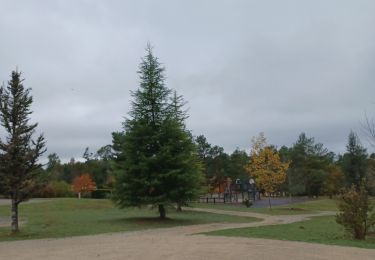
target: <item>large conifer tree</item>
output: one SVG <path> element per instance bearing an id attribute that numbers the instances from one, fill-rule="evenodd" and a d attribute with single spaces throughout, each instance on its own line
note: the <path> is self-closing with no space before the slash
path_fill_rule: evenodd
<path id="1" fill-rule="evenodd" d="M 30 94 L 30 89 L 25 89 L 22 83 L 21 73 L 17 71 L 13 71 L 7 87 L 3 86 L 0 89 L 0 123 L 4 128 L 7 135 L 4 141 L 0 140 L 0 176 L 3 192 L 6 196 L 11 198 L 11 213 L 12 222 L 11 224 L 12 232 L 18 232 L 18 204 L 29 198 L 36 186 L 34 181 L 38 176 L 41 166 L 38 162 L 38 159 L 45 150 L 45 142 L 42 134 L 35 140 L 31 139 L 37 126 L 37 123 L 31 124 L 29 123 L 31 111 L 30 108 L 33 100 Z"/>
<path id="2" fill-rule="evenodd" d="M 183 100 L 164 85 L 164 69 L 153 54 L 150 46 L 148 44 L 147 53 L 140 65 L 140 84 L 139 89 L 132 93 L 133 98 L 130 118 L 126 119 L 123 132 L 113 133 L 113 147 L 115 151 L 115 164 L 116 182 L 114 194 L 114 201 L 121 207 L 152 205 L 158 206 L 160 217 L 164 219 L 166 215 L 165 206 L 172 203 L 176 203 L 180 206 L 196 196 L 199 191 L 201 179 L 201 167 L 198 161 L 195 148 L 190 132 L 186 129 L 184 121 L 187 114 L 182 110 Z"/>
<path id="3" fill-rule="evenodd" d="M 363 147 L 357 134 L 351 131 L 348 137 L 348 142 L 346 147 L 347 151 L 344 155 L 342 159 L 342 164 L 344 173 L 346 177 L 347 185 L 349 188 L 353 183 L 357 187 L 359 187 L 361 183 L 364 179 L 366 173 L 367 163 L 367 153 L 365 148 Z"/>

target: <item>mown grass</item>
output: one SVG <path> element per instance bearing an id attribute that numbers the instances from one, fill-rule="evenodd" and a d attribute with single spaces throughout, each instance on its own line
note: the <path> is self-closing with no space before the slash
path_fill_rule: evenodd
<path id="1" fill-rule="evenodd" d="M 345 231 L 342 226 L 337 224 L 334 216 L 323 216 L 321 217 L 315 217 L 310 220 L 283 225 L 265 226 L 248 228 L 232 229 L 222 230 L 206 233 L 207 235 L 224 236 L 247 237 L 251 237 L 273 239 L 283 240 L 300 241 L 318 243 L 333 245 L 350 246 L 365 248 L 371 248 L 375 249 L 375 236 L 368 236 L 366 241 L 360 241 L 352 239 Z"/>
<path id="2" fill-rule="evenodd" d="M 230 222 L 239 223 L 255 221 L 258 219 L 246 217 L 238 217 L 200 212 L 186 211 L 178 213 L 171 209 L 167 212 L 167 219 L 163 220 L 158 218 L 157 210 L 132 208 L 130 209 L 119 209 L 114 206 L 111 201 L 105 200 L 83 199 L 55 199 L 45 202 L 29 204 L 20 204 L 19 213 L 21 224 L 19 233 L 12 235 L 9 227 L 0 227 L 0 241 L 30 239 L 49 238 L 53 238 L 116 232 L 178 226 L 219 222 Z M 0 206 L 0 216 L 5 217 L 9 217 L 10 213 L 10 206 Z"/>
<path id="3" fill-rule="evenodd" d="M 293 215 L 306 214 L 313 213 L 317 211 L 337 211 L 337 200 L 332 199 L 321 198 L 323 199 L 316 199 L 309 201 L 298 203 L 286 205 L 272 207 L 271 209 L 267 208 L 247 208 L 241 204 L 230 205 L 232 204 L 222 204 L 192 203 L 191 207 L 206 208 L 235 211 L 249 212 L 253 212 L 266 214 L 271 215 Z"/>

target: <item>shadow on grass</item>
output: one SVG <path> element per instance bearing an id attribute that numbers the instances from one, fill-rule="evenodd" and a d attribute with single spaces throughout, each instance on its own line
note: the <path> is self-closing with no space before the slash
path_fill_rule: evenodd
<path id="1" fill-rule="evenodd" d="M 289 208 L 277 208 L 277 210 L 293 212 L 311 212 L 310 210 L 302 209 L 303 208 L 299 208 L 289 207 L 291 208 L 287 207 Z"/>

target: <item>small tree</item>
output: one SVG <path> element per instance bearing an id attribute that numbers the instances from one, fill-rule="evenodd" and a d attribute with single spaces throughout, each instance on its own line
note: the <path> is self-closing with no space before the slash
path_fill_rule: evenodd
<path id="1" fill-rule="evenodd" d="M 247 168 L 251 176 L 255 178 L 256 185 L 261 189 L 265 191 L 268 195 L 269 203 L 269 208 L 271 209 L 270 193 L 276 192 L 278 186 L 285 182 L 286 176 L 286 172 L 288 168 L 289 162 L 285 163 L 281 162 L 280 158 L 276 150 L 269 146 L 267 146 L 266 139 L 262 132 L 257 138 L 253 139 L 253 144 L 252 149 L 250 155 L 250 162 Z"/>
<path id="2" fill-rule="evenodd" d="M 35 141 L 32 138 L 38 123 L 31 124 L 29 123 L 31 111 L 30 108 L 33 100 L 30 94 L 30 89 L 25 89 L 22 83 L 21 73 L 17 71 L 13 71 L 7 87 L 3 86 L 0 89 L 0 123 L 4 128 L 7 135 L 4 141 L 0 140 L 0 180 L 3 191 L 3 193 L 11 199 L 11 228 L 13 233 L 19 231 L 18 222 L 18 205 L 23 201 L 27 200 L 36 188 L 36 180 L 40 175 L 41 164 L 38 163 L 38 159 L 45 151 L 45 142 L 42 134 Z"/>
<path id="3" fill-rule="evenodd" d="M 370 227 L 375 225 L 375 213 L 371 213 L 373 206 L 370 201 L 366 190 L 363 184 L 358 187 L 356 187 L 353 183 L 352 187 L 341 196 L 338 206 L 340 211 L 336 216 L 336 222 L 344 226 L 347 231 L 351 233 L 354 239 L 364 240 Z"/>
<path id="4" fill-rule="evenodd" d="M 365 176 L 367 167 L 367 154 L 366 150 L 361 143 L 359 138 L 357 134 L 351 131 L 348 138 L 348 143 L 346 147 L 347 151 L 343 156 L 342 161 L 342 165 L 343 171 L 346 177 L 347 187 L 351 187 L 352 183 L 359 187 L 362 181 Z"/>
<path id="5" fill-rule="evenodd" d="M 97 189 L 96 188 L 95 182 L 94 182 L 89 174 L 84 174 L 80 176 L 77 176 L 73 181 L 73 191 L 78 194 L 78 198 L 81 198 L 81 195 L 85 195 Z"/>

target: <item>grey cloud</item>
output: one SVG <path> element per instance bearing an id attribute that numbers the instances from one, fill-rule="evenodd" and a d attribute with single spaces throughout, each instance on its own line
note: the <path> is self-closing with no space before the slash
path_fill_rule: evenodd
<path id="1" fill-rule="evenodd" d="M 229 152 L 237 147 L 248 148 L 252 136 L 263 130 L 270 141 L 278 146 L 293 144 L 302 130 L 336 152 L 344 152 L 348 132 L 352 129 L 360 133 L 360 122 L 364 116 L 364 111 L 374 115 L 375 51 L 375 33 L 373 29 L 375 5 L 374 1 L 276 1 L 148 1 L 0 1 L 0 80 L 7 81 L 11 70 L 18 66 L 24 73 L 26 86 L 33 88 L 34 104 L 33 119 L 40 123 L 39 130 L 45 133 L 48 143 L 49 152 L 56 152 L 64 159 L 81 156 L 86 145 L 93 150 L 111 142 L 111 132 L 121 130 L 121 123 L 130 109 L 130 90 L 137 88 L 138 78 L 136 71 L 148 40 L 155 46 L 155 53 L 167 68 L 167 86 L 178 90 L 188 102 L 190 117 L 187 124 L 194 134 L 205 134 L 210 142 L 223 146 Z"/>

